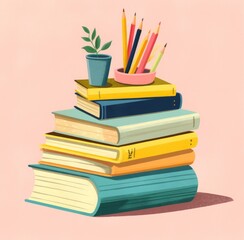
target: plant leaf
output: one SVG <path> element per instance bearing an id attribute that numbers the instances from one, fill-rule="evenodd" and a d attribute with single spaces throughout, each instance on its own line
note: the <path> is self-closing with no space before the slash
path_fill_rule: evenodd
<path id="1" fill-rule="evenodd" d="M 90 42 L 90 38 L 86 37 L 82 37 L 83 40 L 87 42 Z"/>
<path id="2" fill-rule="evenodd" d="M 92 33 L 91 39 L 94 40 L 96 36 L 96 30 L 95 27 Z"/>
<path id="3" fill-rule="evenodd" d="M 101 50 L 105 50 L 109 48 L 112 42 L 113 41 L 111 41 L 106 43 L 102 46 Z"/>
<path id="4" fill-rule="evenodd" d="M 90 32 L 88 28 L 84 26 L 82 26 L 83 30 L 87 33 L 89 34 Z"/>
<path id="5" fill-rule="evenodd" d="M 100 36 L 97 36 L 96 40 L 95 41 L 95 45 L 96 49 L 99 49 L 101 43 L 101 39 Z"/>
<path id="6" fill-rule="evenodd" d="M 89 53 L 96 53 L 97 52 L 96 49 L 92 48 L 94 47 L 88 46 L 83 46 L 85 47 L 81 47 Z"/>

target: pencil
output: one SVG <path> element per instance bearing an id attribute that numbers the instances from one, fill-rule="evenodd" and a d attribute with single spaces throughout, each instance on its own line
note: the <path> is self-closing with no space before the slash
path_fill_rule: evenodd
<path id="1" fill-rule="evenodd" d="M 145 38 L 143 40 L 142 45 L 141 43 L 140 48 L 135 58 L 135 60 L 134 60 L 129 72 L 131 74 L 135 73 L 136 69 L 136 68 L 138 64 L 145 49 L 146 45 L 147 44 L 150 32 L 151 31 L 149 31 Z"/>
<path id="2" fill-rule="evenodd" d="M 123 62 L 124 70 L 125 70 L 127 63 L 128 58 L 127 51 L 127 34 L 126 19 L 125 11 L 123 8 L 122 19 L 122 39 L 123 55 Z"/>
<path id="3" fill-rule="evenodd" d="M 136 50 L 140 37 L 142 29 L 143 22 L 143 18 L 137 30 L 134 42 L 133 43 L 132 49 L 130 55 L 126 68 L 125 72 L 128 73 L 130 69 L 132 63 Z"/>
<path id="4" fill-rule="evenodd" d="M 155 72 L 158 65 L 160 61 L 161 60 L 164 53 L 165 49 L 167 45 L 167 43 L 166 43 L 161 51 L 160 51 L 158 56 L 154 64 L 153 65 L 153 66 L 150 71 L 151 72 Z"/>
<path id="5" fill-rule="evenodd" d="M 132 21 L 130 30 L 129 39 L 127 53 L 127 57 L 129 57 L 131 52 L 134 35 L 136 22 L 136 13 L 134 14 L 133 23 Z"/>
<path id="6" fill-rule="evenodd" d="M 158 36 L 159 31 L 161 23 L 161 21 L 158 26 L 156 31 L 153 33 L 152 34 L 150 38 L 149 42 L 144 53 L 138 68 L 136 72 L 137 73 L 143 73 L 148 60 L 150 56 L 150 55 L 155 43 Z"/>

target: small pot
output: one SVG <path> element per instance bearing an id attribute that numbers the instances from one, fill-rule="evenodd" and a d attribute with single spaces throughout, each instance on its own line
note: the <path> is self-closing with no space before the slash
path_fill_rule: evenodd
<path id="1" fill-rule="evenodd" d="M 110 55 L 102 54 L 90 54 L 86 55 L 88 71 L 88 74 L 89 84 L 93 86 L 106 86 L 108 78 L 110 67 L 112 57 Z"/>

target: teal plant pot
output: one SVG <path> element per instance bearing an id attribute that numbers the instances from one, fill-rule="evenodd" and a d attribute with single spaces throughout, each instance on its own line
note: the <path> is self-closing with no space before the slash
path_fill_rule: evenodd
<path id="1" fill-rule="evenodd" d="M 100 54 L 88 54 L 86 57 L 87 61 L 88 73 L 89 84 L 93 86 L 106 86 L 108 78 L 110 67 L 112 57 L 110 55 Z"/>

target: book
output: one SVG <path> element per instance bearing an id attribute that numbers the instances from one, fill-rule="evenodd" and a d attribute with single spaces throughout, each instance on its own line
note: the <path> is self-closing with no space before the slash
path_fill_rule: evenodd
<path id="1" fill-rule="evenodd" d="M 107 86 L 101 87 L 91 86 L 87 80 L 75 80 L 76 84 L 76 91 L 82 96 L 89 100 L 103 100 L 116 99 L 139 98 L 157 97 L 168 96 L 176 96 L 176 86 L 163 80 L 156 77 L 153 83 L 148 85 L 139 86 L 131 85 L 127 85 L 116 82 L 114 79 L 110 78 L 108 80 Z"/>
<path id="2" fill-rule="evenodd" d="M 46 139 L 45 144 L 40 145 L 42 149 L 44 149 L 83 157 L 96 159 L 98 160 L 116 163 L 120 163 L 160 155 L 193 148 L 197 145 L 197 134 L 194 132 L 189 132 L 171 136 L 125 145 L 119 146 L 114 146 L 95 142 L 83 139 L 73 137 L 53 132 L 46 134 Z"/>
<path id="3" fill-rule="evenodd" d="M 26 201 L 32 203 L 85 215 L 92 216 L 104 215 L 148 208 L 157 207 L 165 205 L 187 202 L 192 200 L 196 196 L 198 185 L 197 177 L 193 169 L 189 166 L 180 167 L 122 176 L 110 178 L 85 173 L 38 164 L 29 166 L 34 169 L 35 180 L 33 190 L 30 196 Z"/>
<path id="4" fill-rule="evenodd" d="M 136 173 L 156 170 L 181 166 L 190 165 L 192 164 L 195 158 L 195 154 L 192 149 L 151 157 L 149 157 L 133 161 L 117 164 L 109 162 L 100 161 L 96 159 L 91 159 L 83 157 L 78 157 L 73 155 L 52 151 L 47 150 L 43 150 L 42 158 L 38 163 L 72 170 L 85 172 L 109 177 L 132 174 Z"/>
<path id="5" fill-rule="evenodd" d="M 76 92 L 77 99 L 77 103 L 76 108 L 89 114 L 99 119 L 106 119 L 120 117 L 129 116 L 162 111 L 172 110 L 181 108 L 182 104 L 182 96 L 179 92 L 174 96 L 165 97 L 141 98 L 129 99 L 107 100 L 94 100 L 92 101 L 88 100 L 77 93 Z"/>
<path id="6" fill-rule="evenodd" d="M 199 128 L 200 117 L 198 113 L 181 109 L 169 111 L 161 112 L 117 118 L 100 120 L 74 108 L 65 110 L 52 112 L 55 116 L 55 126 L 54 131 L 63 134 L 109 144 L 118 146 L 132 143 L 176 134 L 193 130 Z"/>

